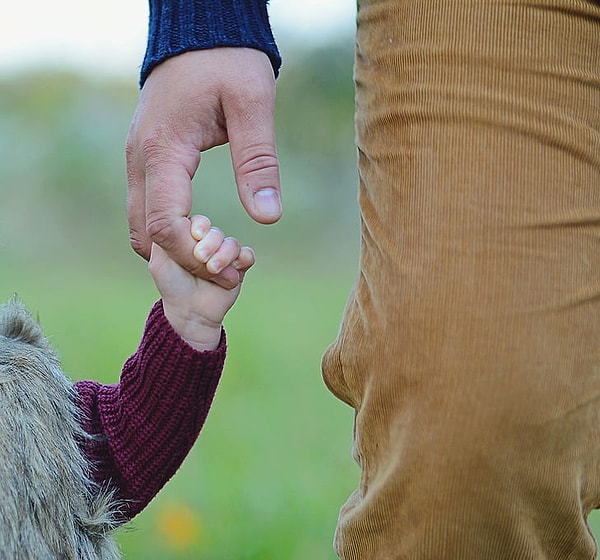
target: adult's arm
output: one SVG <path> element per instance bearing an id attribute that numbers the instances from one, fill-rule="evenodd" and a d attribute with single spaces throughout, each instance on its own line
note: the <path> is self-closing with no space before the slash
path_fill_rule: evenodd
<path id="1" fill-rule="evenodd" d="M 93 466 L 92 476 L 97 483 L 115 488 L 117 499 L 123 501 L 122 521 L 129 520 L 142 510 L 176 472 L 194 444 L 206 419 L 222 372 L 226 349 L 224 333 L 218 350 L 198 353 L 180 339 L 164 316 L 161 301 L 152 308 L 147 320 L 142 340 L 136 352 L 124 364 L 119 383 L 115 385 L 104 385 L 94 381 L 80 381 L 75 384 L 82 413 L 82 421 L 85 431 L 94 437 L 84 443 L 86 456 Z"/>
<path id="2" fill-rule="evenodd" d="M 128 209 L 131 245 L 135 250 L 147 260 L 152 240 L 160 245 L 172 258 L 195 274 L 208 278 L 204 265 L 193 260 L 188 217 L 192 207 L 192 180 L 200 163 L 200 154 L 213 147 L 229 142 L 235 178 L 240 199 L 248 214 L 259 223 L 269 224 L 277 221 L 282 213 L 278 159 L 276 150 L 274 116 L 275 78 L 279 68 L 280 58 L 270 29 L 265 0 L 151 0 L 148 46 L 141 74 L 142 89 L 127 141 Z M 224 287 L 234 287 L 238 281 L 237 273 L 228 266 L 216 279 Z"/>

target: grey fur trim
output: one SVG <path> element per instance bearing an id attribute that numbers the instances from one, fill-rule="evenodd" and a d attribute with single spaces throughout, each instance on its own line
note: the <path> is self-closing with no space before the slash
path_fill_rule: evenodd
<path id="1" fill-rule="evenodd" d="M 95 484 L 90 477 L 90 469 L 79 444 L 87 438 L 79 423 L 73 385 L 63 372 L 59 362 L 40 326 L 15 296 L 0 308 L 0 558 L 31 560 L 116 560 L 121 557 L 114 538 L 115 516 L 118 506 L 111 493 Z"/>

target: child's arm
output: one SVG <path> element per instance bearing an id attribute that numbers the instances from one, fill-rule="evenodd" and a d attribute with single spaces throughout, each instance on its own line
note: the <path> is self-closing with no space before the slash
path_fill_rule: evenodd
<path id="1" fill-rule="evenodd" d="M 77 387 L 86 419 L 84 427 L 89 434 L 101 436 L 86 444 L 87 456 L 95 466 L 94 475 L 98 483 L 110 483 L 117 488 L 117 497 L 125 502 L 121 520 L 127 521 L 141 511 L 178 469 L 196 440 L 208 413 L 221 373 L 225 356 L 225 335 L 220 322 L 237 297 L 240 288 L 229 291 L 205 281 L 194 278 L 159 251 L 154 251 L 149 268 L 164 300 L 155 304 L 148 318 L 138 351 L 124 364 L 119 385 L 106 386 L 90 381 L 78 382 Z M 218 231 L 210 229 L 210 222 L 201 221 L 202 232 L 193 234 L 205 242 L 198 242 L 196 253 L 208 247 L 209 256 L 228 265 L 233 263 L 242 276 L 254 262 L 254 254 L 248 250 L 244 256 L 235 240 L 226 242 Z M 229 244 L 237 246 L 233 251 Z"/>

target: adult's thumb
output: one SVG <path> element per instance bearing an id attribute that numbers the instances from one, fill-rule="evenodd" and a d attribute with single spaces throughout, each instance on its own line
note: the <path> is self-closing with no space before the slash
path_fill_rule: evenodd
<path id="1" fill-rule="evenodd" d="M 223 106 L 227 124 L 227 132 L 239 197 L 246 211 L 256 222 L 270 224 L 278 221 L 282 214 L 279 163 L 276 150 L 274 109 L 275 87 L 271 68 L 267 61 L 264 74 L 254 73 L 254 79 L 244 88 L 238 89 L 236 95 L 230 96 L 229 102 Z"/>

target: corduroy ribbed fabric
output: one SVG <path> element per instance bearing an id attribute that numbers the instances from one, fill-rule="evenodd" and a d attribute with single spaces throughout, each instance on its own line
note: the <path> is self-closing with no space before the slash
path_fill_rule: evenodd
<path id="1" fill-rule="evenodd" d="M 348 303 L 338 338 L 323 356 L 323 376 L 330 390 L 356 410 L 353 454 L 361 469 L 360 485 L 341 509 L 334 548 L 342 560 L 592 560 L 597 548 L 587 524 L 587 514 L 600 504 L 600 6 L 595 2 L 580 0 L 359 0 L 355 68 L 362 238 L 359 276 Z"/>
<path id="2" fill-rule="evenodd" d="M 127 521 L 142 511 L 163 486 L 176 472 L 194 444 L 206 419 L 222 372 L 226 350 L 226 340 L 223 332 L 219 348 L 215 351 L 197 352 L 182 340 L 173 329 L 164 315 L 161 300 L 153 306 L 148 317 L 141 342 L 136 352 L 124 364 L 119 383 L 115 385 L 103 385 L 94 381 L 79 381 L 75 386 L 79 396 L 85 431 L 97 438 L 86 443 L 85 450 L 88 459 L 93 466 L 92 473 L 97 483 L 116 487 L 116 498 L 122 501 L 122 521 Z"/>
<path id="3" fill-rule="evenodd" d="M 246 47 L 261 50 L 270 58 L 276 78 L 281 64 L 281 58 L 273 37 L 268 16 L 266 0 L 174 0 L 167 2 L 160 0 L 149 0 L 149 24 L 147 48 L 140 75 L 141 87 L 153 67 L 168 58 L 188 51 L 218 47 Z"/>

